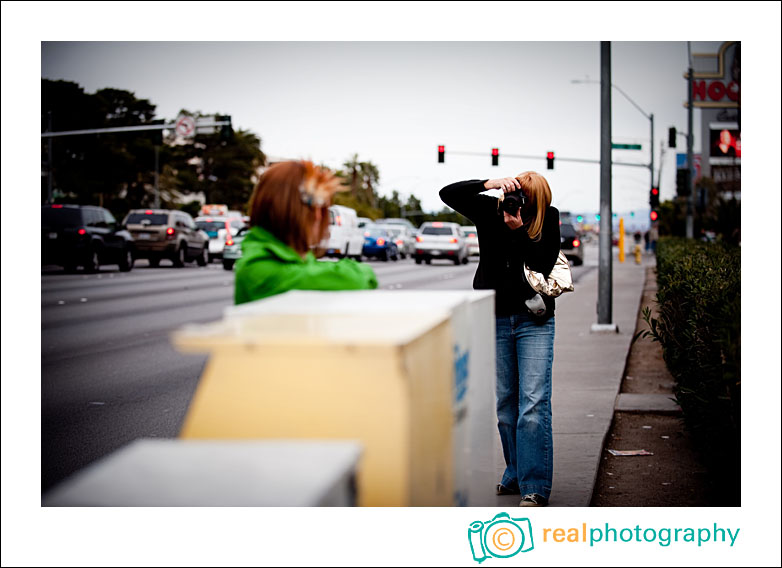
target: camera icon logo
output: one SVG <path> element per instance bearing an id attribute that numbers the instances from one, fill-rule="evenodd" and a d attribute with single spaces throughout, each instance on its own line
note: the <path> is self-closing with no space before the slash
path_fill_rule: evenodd
<path id="1" fill-rule="evenodd" d="M 530 552 L 534 547 L 531 524 L 528 518 L 512 518 L 506 513 L 499 513 L 490 521 L 485 522 L 475 521 L 469 526 L 468 537 L 474 560 L 480 563 L 491 557 L 500 558 L 510 558 L 521 552 Z"/>

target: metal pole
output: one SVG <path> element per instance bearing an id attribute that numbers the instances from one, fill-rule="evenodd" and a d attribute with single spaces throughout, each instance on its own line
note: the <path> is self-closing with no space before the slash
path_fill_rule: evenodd
<path id="1" fill-rule="evenodd" d="M 53 138 L 48 138 L 48 173 L 47 178 L 48 194 L 47 203 L 53 203 Z M 52 112 L 48 110 L 48 130 L 52 131 Z"/>
<path id="2" fill-rule="evenodd" d="M 694 233 L 693 220 L 694 198 L 693 182 L 694 180 L 693 170 L 694 170 L 692 145 L 693 147 L 693 73 L 691 56 L 690 51 L 690 42 L 688 42 L 688 124 L 687 147 L 687 168 L 688 172 L 687 179 L 688 196 L 687 201 L 686 226 L 686 238 L 693 239 Z"/>
<path id="3" fill-rule="evenodd" d="M 159 180 L 159 145 L 155 145 L 155 170 L 154 187 L 155 191 L 154 198 L 154 208 L 157 209 L 160 207 Z"/>
<path id="4" fill-rule="evenodd" d="M 600 152 L 601 160 L 600 175 L 600 216 L 599 257 L 598 321 L 597 326 L 593 326 L 593 331 L 615 329 L 612 322 L 612 253 L 611 161 L 612 157 L 611 98 L 611 43 L 604 41 L 600 43 L 601 49 L 601 129 Z"/>
<path id="5" fill-rule="evenodd" d="M 651 181 L 650 190 L 654 187 L 654 117 L 653 112 L 650 116 L 651 132 L 650 144 L 651 152 L 651 160 L 649 168 Z"/>

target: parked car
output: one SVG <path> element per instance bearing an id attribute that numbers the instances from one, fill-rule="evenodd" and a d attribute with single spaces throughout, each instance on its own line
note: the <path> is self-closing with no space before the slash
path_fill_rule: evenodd
<path id="1" fill-rule="evenodd" d="M 462 226 L 462 231 L 464 234 L 466 239 L 468 254 L 468 256 L 479 256 L 480 254 L 479 244 L 477 232 L 477 228 L 474 226 Z"/>
<path id="2" fill-rule="evenodd" d="M 582 244 L 578 233 L 573 225 L 569 223 L 560 223 L 560 236 L 561 244 L 560 248 L 567 258 L 572 261 L 574 265 L 582 265 L 584 256 Z"/>
<path id="3" fill-rule="evenodd" d="M 241 244 L 251 227 L 245 225 L 238 230 L 236 234 L 227 238 L 222 254 L 222 265 L 225 270 L 232 270 L 236 261 L 242 257 L 242 251 Z"/>
<path id="4" fill-rule="evenodd" d="M 425 222 L 421 227 L 416 238 L 416 249 L 414 257 L 417 265 L 423 262 L 430 264 L 432 259 L 446 259 L 451 260 L 456 264 L 466 264 L 468 260 L 467 243 L 461 228 L 457 223 L 445 222 Z"/>
<path id="5" fill-rule="evenodd" d="M 223 249 L 228 236 L 234 236 L 245 224 L 244 220 L 240 217 L 222 217 L 202 216 L 195 219 L 195 225 L 209 236 L 208 249 L 209 263 L 216 259 L 221 259 L 223 255 Z"/>
<path id="6" fill-rule="evenodd" d="M 358 217 L 354 209 L 338 205 L 331 205 L 329 209 L 329 237 L 323 241 L 319 246 L 325 250 L 325 256 L 338 258 L 349 257 L 360 261 L 364 242 L 363 234 L 358 225 Z"/>
<path id="7" fill-rule="evenodd" d="M 413 256 L 415 250 L 415 236 L 411 230 L 406 225 L 398 224 L 394 225 L 394 224 L 387 225 L 381 224 L 377 224 L 373 226 L 385 229 L 396 244 L 402 259 L 405 259 L 407 255 Z"/>
<path id="8" fill-rule="evenodd" d="M 130 232 L 120 225 L 108 210 L 97 206 L 54 204 L 42 206 L 42 264 L 50 264 L 62 266 L 67 271 L 74 271 L 78 266 L 82 266 L 86 272 L 97 272 L 102 264 L 117 264 L 123 273 L 132 270 L 134 263 L 134 243 Z"/>
<path id="9" fill-rule="evenodd" d="M 136 209 L 129 212 L 123 222 L 130 232 L 135 242 L 136 258 L 148 258 L 151 267 L 157 267 L 162 259 L 170 259 L 176 267 L 182 267 L 187 262 L 195 260 L 199 266 L 204 266 L 209 262 L 208 235 L 196 226 L 192 217 L 185 211 L 157 209 Z"/>
<path id="10" fill-rule="evenodd" d="M 363 255 L 369 258 L 375 257 L 387 262 L 390 259 L 396 261 L 399 259 L 399 251 L 396 244 L 387 230 L 378 226 L 373 225 L 368 228 L 364 235 Z"/>

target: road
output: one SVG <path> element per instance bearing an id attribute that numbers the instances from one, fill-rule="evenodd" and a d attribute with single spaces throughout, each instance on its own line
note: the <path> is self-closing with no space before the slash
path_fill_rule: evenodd
<path id="1" fill-rule="evenodd" d="M 224 308 L 232 304 L 234 272 L 225 271 L 218 262 L 201 268 L 192 263 L 178 270 L 163 262 L 159 268 L 151 268 L 141 259 L 130 273 L 121 273 L 116 266 L 104 266 L 98 274 L 66 274 L 56 267 L 43 267 L 41 279 L 41 333 L 42 491 L 93 461 L 140 437 L 177 437 L 206 360 L 206 355 L 184 355 L 175 350 L 169 342 L 170 333 L 185 323 L 207 322 L 221 319 Z M 472 288 L 477 259 L 461 267 L 441 260 L 417 266 L 410 258 L 396 262 L 369 261 L 376 272 L 381 289 L 451 290 Z M 597 265 L 596 255 L 588 255 L 584 266 L 572 268 L 575 281 Z"/>

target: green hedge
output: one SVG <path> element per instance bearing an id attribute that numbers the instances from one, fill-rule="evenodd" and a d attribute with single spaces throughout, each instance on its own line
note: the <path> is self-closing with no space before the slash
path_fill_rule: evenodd
<path id="1" fill-rule="evenodd" d="M 675 395 L 683 410 L 685 421 L 707 458 L 725 468 L 720 475 L 738 483 L 740 430 L 740 248 L 720 243 L 708 243 L 680 238 L 663 237 L 657 245 L 658 319 L 653 319 L 648 308 L 644 309 L 644 318 L 651 329 L 638 335 L 650 336 L 661 343 L 665 362 L 676 382 Z"/>

